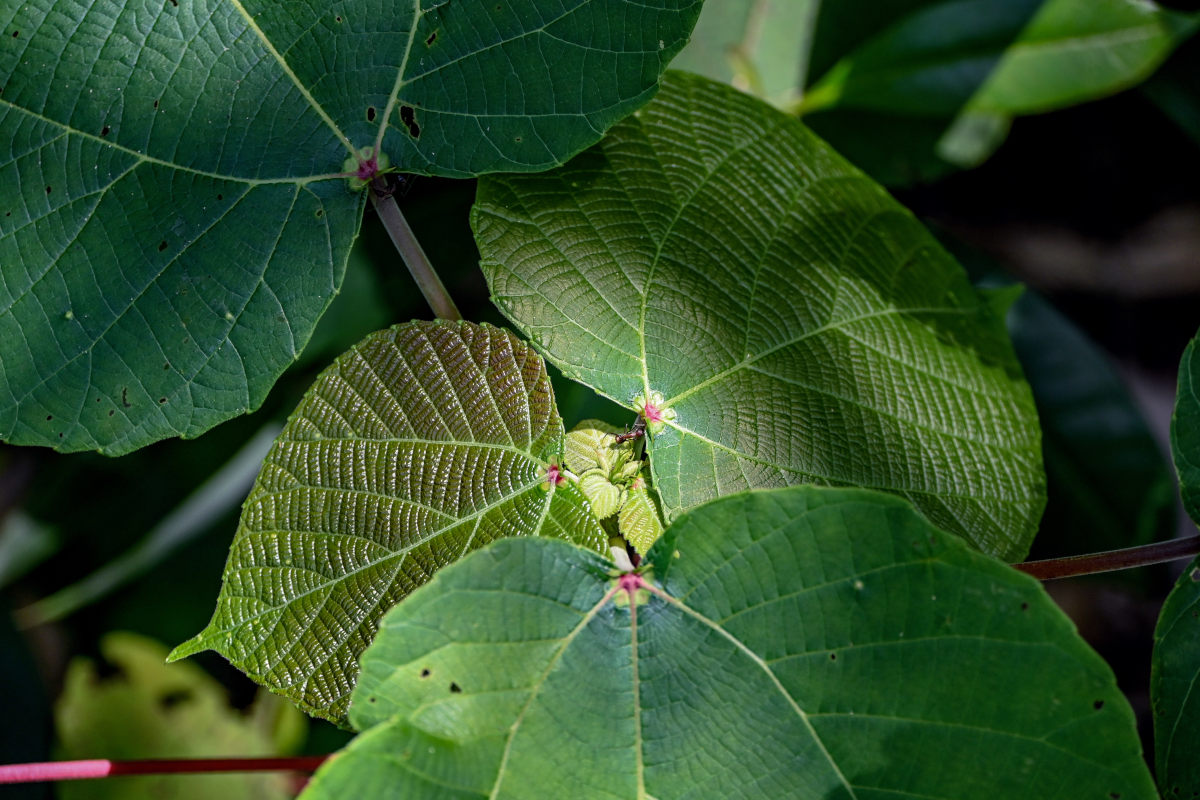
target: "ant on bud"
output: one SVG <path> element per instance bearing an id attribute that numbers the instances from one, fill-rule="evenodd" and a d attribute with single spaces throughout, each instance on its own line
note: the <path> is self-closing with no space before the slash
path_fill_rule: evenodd
<path id="1" fill-rule="evenodd" d="M 632 428 L 621 434 L 615 435 L 615 443 L 619 444 L 640 438 L 645 434 L 645 423 L 644 419 L 639 418 Z"/>

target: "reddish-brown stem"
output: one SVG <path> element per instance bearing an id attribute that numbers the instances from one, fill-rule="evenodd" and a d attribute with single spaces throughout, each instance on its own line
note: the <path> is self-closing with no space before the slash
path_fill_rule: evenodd
<path id="1" fill-rule="evenodd" d="M 1189 537 L 1128 548 L 1084 555 L 1028 562 L 1012 565 L 1017 569 L 1041 580 L 1048 580 L 1132 568 L 1192 557 L 1200 553 L 1200 534 Z"/>
<path id="2" fill-rule="evenodd" d="M 136 775 L 232 772 L 289 771 L 308 773 L 315 771 L 330 755 L 259 758 L 156 759 L 128 761 L 112 761 L 104 759 L 0 765 L 0 784 L 42 782 Z"/>

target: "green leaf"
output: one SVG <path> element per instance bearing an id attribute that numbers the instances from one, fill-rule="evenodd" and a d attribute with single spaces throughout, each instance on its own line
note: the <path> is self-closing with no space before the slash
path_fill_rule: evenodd
<path id="1" fill-rule="evenodd" d="M 819 0 L 723 0 L 705 5 L 689 42 L 672 64 L 674 68 L 697 73 L 735 86 L 780 106 L 787 106 L 799 99 L 803 82 L 804 64 L 812 31 L 812 21 L 820 4 Z"/>
<path id="2" fill-rule="evenodd" d="M 1011 117 L 1056 109 L 1109 95 L 1146 79 L 1179 43 L 1196 30 L 1197 16 L 1180 14 L 1141 0 L 929 0 L 888 5 L 881 11 L 867 10 L 862 3 L 828 3 L 847 17 L 857 12 L 862 21 L 841 20 L 858 36 L 843 43 L 852 48 L 838 53 L 837 63 L 815 65 L 826 71 L 807 91 L 801 108 L 818 112 L 811 123 L 841 151 L 881 180 L 897 184 L 933 179 L 955 168 L 970 168 L 984 161 L 1006 137 Z M 823 14 L 815 34 L 818 44 L 831 32 Z M 826 45 L 819 55 L 826 59 L 832 53 Z"/>
<path id="3" fill-rule="evenodd" d="M 538 176 L 504 176 L 482 179 L 472 221 L 495 302 L 563 372 L 632 409 L 636 396 L 660 392 L 678 417 L 650 442 L 654 480 L 668 518 L 716 496 L 750 488 L 813 482 L 877 487 L 908 497 L 935 523 L 1006 559 L 1018 559 L 1027 551 L 1045 498 L 1035 409 L 1002 323 L 971 287 L 961 269 L 909 213 L 795 120 L 750 97 L 697 77 L 671 73 L 656 100 L 566 167 Z"/>
<path id="4" fill-rule="evenodd" d="M 615 579 L 612 565 L 594 553 L 547 541 L 505 541 L 461 561 L 389 614 L 367 655 L 350 715 L 358 727 L 371 729 L 317 774 L 305 800 L 363 795 L 412 797 L 735 798 L 1154 798 L 1129 707 L 1109 670 L 1035 581 L 971 550 L 930 525 L 899 499 L 867 491 L 795 487 L 724 498 L 680 518 L 648 554 L 646 577 Z"/>
<path id="5" fill-rule="evenodd" d="M 1200 679 L 1200 558 L 1185 569 L 1163 606 L 1156 629 L 1151 678 L 1151 696 L 1154 722 L 1156 775 L 1162 796 L 1168 800 L 1196 797 L 1200 790 L 1200 763 L 1195 756 L 1200 745 L 1200 693 L 1194 691 Z"/>
<path id="6" fill-rule="evenodd" d="M 664 65 L 684 45 L 701 0 L 521 0 L 501 3 L 488 0 L 302 3 L 238 2 L 219 3 L 95 0 L 81 5 L 34 0 L 0 8 L 0 441 L 120 454 L 167 436 L 192 436 L 259 405 L 282 370 L 296 358 L 340 285 L 365 198 L 348 190 L 342 161 L 374 146 L 402 171 L 464 177 L 497 170 L 539 170 L 558 164 L 599 138 L 606 128 L 650 98 Z"/>
<path id="7" fill-rule="evenodd" d="M 643 481 L 636 481 L 628 491 L 625 501 L 618 514 L 618 524 L 621 534 L 636 550 L 640 554 L 645 555 L 662 534 L 663 528 L 653 497 Z"/>
<path id="8" fill-rule="evenodd" d="M 590 503 L 593 514 L 599 519 L 604 519 L 617 513 L 621 505 L 621 489 L 612 483 L 607 476 L 601 470 L 592 470 L 580 476 L 579 487 Z"/>
<path id="9" fill-rule="evenodd" d="M 1144 79 L 1194 27 L 1190 18 L 1138 0 L 952 0 L 931 5 L 906 17 L 848 54 L 811 88 L 805 102 L 811 107 L 845 106 L 914 115 L 952 116 L 963 109 L 1011 114 L 1039 113 L 1108 94 Z"/>
<path id="10" fill-rule="evenodd" d="M 1194 521 L 1200 526 L 1200 333 L 1188 346 L 1181 360 L 1178 383 L 1177 399 L 1171 426 L 1171 442 L 1175 465 L 1178 473 L 1184 506 Z"/>
<path id="11" fill-rule="evenodd" d="M 207 649 L 217 650 L 248 675 L 318 716 L 342 723 L 362 652 L 373 637 L 381 616 L 442 566 L 501 536 L 556 535 L 600 550 L 608 545 L 582 494 L 569 482 L 546 489 L 549 465 L 558 460 L 564 434 L 543 362 L 528 346 L 503 329 L 466 323 L 414 322 L 371 335 L 320 375 L 277 440 L 245 505 L 226 569 L 216 611 L 208 628 L 170 654 L 173 660 Z"/>
<path id="12" fill-rule="evenodd" d="M 303 742 L 285 732 L 303 725 L 304 717 L 286 703 L 263 692 L 249 709 L 234 709 L 224 688 L 197 666 L 189 664 L 163 665 L 166 649 L 157 642 L 129 633 L 110 633 L 101 640 L 100 649 L 107 664 L 104 670 L 85 657 L 73 660 L 67 671 L 64 692 L 56 707 L 56 728 L 60 741 L 59 758 L 79 759 L 88 758 L 128 759 L 238 756 L 275 756 L 287 751 L 278 736 L 282 731 L 293 749 Z M 60 783 L 57 795 L 65 800 L 134 800 L 226 798 L 230 800 L 292 797 L 290 782 L 284 774 L 263 773 L 219 776 L 165 775 Z"/>

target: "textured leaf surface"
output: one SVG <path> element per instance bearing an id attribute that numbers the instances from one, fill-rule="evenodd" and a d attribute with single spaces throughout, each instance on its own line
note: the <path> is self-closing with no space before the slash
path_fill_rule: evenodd
<path id="1" fill-rule="evenodd" d="M 243 509 L 213 620 L 201 634 L 175 650 L 174 659 L 206 649 L 216 649 L 247 674 L 317 715 L 342 722 L 358 670 L 358 657 L 374 636 L 381 615 L 441 567 L 501 536 L 541 535 L 566 538 L 597 549 L 608 545 L 580 492 L 567 482 L 550 491 L 544 488 L 549 462 L 558 458 L 564 433 L 543 361 L 526 345 L 505 330 L 471 324 L 411 323 L 369 336 L 319 377 L 276 442 Z"/>
<path id="2" fill-rule="evenodd" d="M 361 216 L 363 196 L 347 191 L 342 161 L 365 147 L 379 146 L 404 171 L 461 176 L 496 170 L 534 170 L 556 165 L 596 140 L 607 127 L 648 99 L 666 62 L 682 46 L 699 10 L 701 0 L 579 0 L 338 2 L 33 0 L 0 7 L 0 440 L 119 454 L 170 435 L 192 436 L 260 404 L 276 377 L 296 358 L 338 287 Z"/>
<path id="3" fill-rule="evenodd" d="M 1200 526 L 1200 333 L 1188 346 L 1182 358 L 1179 371 L 1177 399 L 1171 427 L 1171 441 L 1174 460 L 1179 477 L 1181 492 L 1185 506 L 1193 520 Z"/>
<path id="4" fill-rule="evenodd" d="M 711 498 L 749 488 L 815 482 L 879 487 L 910 498 L 930 519 L 994 554 L 1017 560 L 1026 552 L 1045 499 L 1034 405 L 1000 320 L 981 302 L 960 268 L 909 213 L 796 121 L 754 99 L 700 78 L 671 73 L 656 100 L 566 167 L 538 176 L 506 176 L 482 180 L 472 220 L 495 301 L 565 374 L 632 408 L 636 393 L 660 392 L 678 415 L 650 444 L 655 483 L 668 517 Z"/>
<path id="5" fill-rule="evenodd" d="M 798 488 L 726 497 L 678 519 L 648 555 L 650 591 L 639 589 L 633 608 L 603 558 L 559 542 L 504 541 L 448 569 L 389 615 L 367 656 L 351 713 L 360 730 L 374 726 L 320 772 L 305 797 L 313 800 L 364 794 L 412 797 L 733 798 L 1153 798 L 1155 792 L 1140 754 L 1131 711 L 1108 669 L 1036 583 L 933 528 L 901 500 L 865 490 Z"/>
<path id="6" fill-rule="evenodd" d="M 1168 800 L 1178 800 L 1200 796 L 1200 760 L 1196 757 L 1200 744 L 1200 593 L 1200 560 L 1195 560 L 1183 573 L 1163 606 L 1155 633 L 1151 686 L 1155 738 L 1156 774 L 1162 796 Z"/>

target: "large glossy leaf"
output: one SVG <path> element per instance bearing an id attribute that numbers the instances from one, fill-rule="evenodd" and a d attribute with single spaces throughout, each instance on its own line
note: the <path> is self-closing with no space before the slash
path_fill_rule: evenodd
<path id="1" fill-rule="evenodd" d="M 321 770 L 306 797 L 310 800 L 361 795 L 410 797 L 735 798 L 1153 798 L 1153 786 L 1140 754 L 1132 714 L 1110 671 L 1036 583 L 936 530 L 899 499 L 866 491 L 796 487 L 724 498 L 678 519 L 646 557 L 646 578 L 623 577 L 599 556 L 556 542 L 502 542 L 445 571 L 389 615 L 368 654 L 350 715 L 358 728 L 372 728 Z"/>
<path id="2" fill-rule="evenodd" d="M 1174 460 L 1179 477 L 1182 497 L 1189 514 L 1200 526 L 1200 333 L 1188 346 L 1181 360 L 1178 381 L 1177 399 L 1171 426 L 1171 441 Z"/>
<path id="3" fill-rule="evenodd" d="M 275 378 L 295 359 L 339 286 L 364 202 L 340 176 L 345 158 L 376 146 L 404 171 L 461 176 L 496 170 L 536 170 L 555 165 L 596 140 L 607 127 L 649 98 L 660 72 L 686 39 L 702 0 L 518 0 L 429 0 L 308 2 L 111 0 L 33 0 L 0 7 L 0 440 L 120 454 L 165 436 L 191 436 L 260 404 Z"/>
<path id="4" fill-rule="evenodd" d="M 1034 406 L 999 318 L 981 301 L 956 263 L 909 213 L 796 121 L 756 100 L 700 78 L 672 73 L 656 101 L 564 168 L 538 176 L 483 179 L 472 219 L 492 293 L 499 306 L 564 372 L 631 408 L 638 393 L 660 392 L 678 416 L 650 444 L 655 482 L 668 516 L 724 493 L 811 481 L 886 489 L 909 498 L 932 520 L 994 554 L 1017 560 L 1026 552 L 1045 499 Z"/>
<path id="5" fill-rule="evenodd" d="M 216 649 L 247 674 L 317 715 L 342 722 L 358 670 L 358 657 L 373 638 L 381 615 L 441 567 L 501 536 L 552 535 L 600 549 L 608 543 L 580 492 L 571 484 L 547 485 L 548 465 L 559 458 L 564 432 L 543 362 L 527 345 L 501 329 L 464 323 L 411 323 L 369 336 L 319 377 L 276 442 L 243 509 L 214 616 L 206 630 L 171 653 L 175 659 L 206 649 Z"/>

